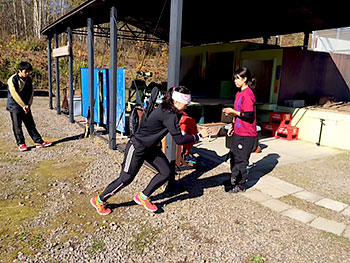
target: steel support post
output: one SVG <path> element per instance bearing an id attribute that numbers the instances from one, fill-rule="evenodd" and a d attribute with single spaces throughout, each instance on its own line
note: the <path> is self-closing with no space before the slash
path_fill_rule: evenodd
<path id="1" fill-rule="evenodd" d="M 73 105 L 74 99 L 73 77 L 73 48 L 72 31 L 71 27 L 68 27 L 67 30 L 68 41 L 69 47 L 69 59 L 68 63 L 69 71 L 69 118 L 71 123 L 74 123 L 74 109 Z"/>
<path id="2" fill-rule="evenodd" d="M 90 18 L 87 19 L 88 41 L 88 68 L 89 96 L 89 134 L 92 135 L 94 131 L 94 107 L 95 103 L 94 92 L 94 37 L 93 24 L 93 20 Z"/>
<path id="3" fill-rule="evenodd" d="M 52 49 L 51 47 L 52 37 L 49 36 L 47 40 L 48 48 L 48 83 L 49 101 L 49 109 L 53 110 L 52 99 Z"/>
<path id="4" fill-rule="evenodd" d="M 60 99 L 60 91 L 59 74 L 59 59 L 57 56 L 55 59 L 56 78 L 56 106 L 57 114 L 61 114 Z M 55 48 L 58 48 L 58 38 L 57 34 L 54 34 L 54 40 Z"/>
<path id="5" fill-rule="evenodd" d="M 304 37 L 303 46 L 303 50 L 307 50 L 308 49 L 309 39 L 309 32 L 304 32 Z"/>
<path id="6" fill-rule="evenodd" d="M 169 49 L 168 77 L 168 89 L 175 86 L 179 85 L 180 66 L 181 44 L 181 36 L 182 20 L 182 16 L 183 0 L 171 0 L 170 21 Z M 176 145 L 173 139 L 169 133 L 166 138 L 166 142 L 165 153 L 167 157 L 170 162 L 176 162 Z"/>
<path id="7" fill-rule="evenodd" d="M 117 80 L 117 11 L 116 7 L 112 6 L 110 10 L 110 75 L 109 98 L 109 149 L 116 149 L 116 102 Z"/>

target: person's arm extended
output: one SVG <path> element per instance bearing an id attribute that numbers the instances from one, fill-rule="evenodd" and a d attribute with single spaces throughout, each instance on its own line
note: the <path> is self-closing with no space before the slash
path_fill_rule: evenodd
<path id="1" fill-rule="evenodd" d="M 183 135 L 179 126 L 176 116 L 168 116 L 171 118 L 167 118 L 164 122 L 164 124 L 167 128 L 174 140 L 177 145 L 181 145 L 194 142 L 198 140 L 200 140 L 200 138 L 198 134 L 194 135 Z"/>
<path id="2" fill-rule="evenodd" d="M 22 99 L 21 98 L 16 90 L 15 86 L 13 82 L 13 77 L 16 75 L 13 75 L 13 76 L 9 78 L 8 83 L 9 90 L 12 97 L 16 102 L 18 104 L 23 108 L 26 106 Z"/>

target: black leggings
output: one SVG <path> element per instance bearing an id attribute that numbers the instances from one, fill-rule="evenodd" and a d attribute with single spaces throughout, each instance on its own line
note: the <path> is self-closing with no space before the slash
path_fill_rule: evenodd
<path id="1" fill-rule="evenodd" d="M 105 202 L 112 196 L 119 191 L 131 183 L 134 179 L 136 175 L 145 161 L 152 165 L 158 172 L 152 179 L 146 188 L 143 192 L 144 195 L 148 196 L 148 197 L 162 185 L 176 172 L 172 169 L 170 164 L 164 153 L 162 152 L 160 147 L 152 147 L 148 148 L 144 146 L 138 141 L 133 137 L 132 137 L 127 144 L 124 159 L 122 166 L 122 170 L 119 177 L 115 180 L 109 184 L 100 196 L 101 201 Z"/>
<path id="2" fill-rule="evenodd" d="M 238 185 L 242 188 L 244 188 L 248 179 L 247 167 L 249 163 L 249 159 L 257 137 L 240 136 L 236 134 L 233 134 L 233 141 L 231 145 L 230 155 L 231 159 L 230 158 L 231 174 L 231 185 Z"/>

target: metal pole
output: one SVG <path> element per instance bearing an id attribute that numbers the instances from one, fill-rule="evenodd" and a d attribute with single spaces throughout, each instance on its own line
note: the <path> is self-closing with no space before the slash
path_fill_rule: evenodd
<path id="1" fill-rule="evenodd" d="M 69 47 L 69 59 L 68 63 L 69 71 L 69 118 L 71 123 L 74 123 L 74 109 L 73 105 L 74 99 L 73 80 L 73 46 L 72 35 L 72 31 L 71 27 L 68 27 L 67 30 L 68 39 Z"/>
<path id="2" fill-rule="evenodd" d="M 322 129 L 325 124 L 324 125 L 325 119 L 320 119 L 321 124 L 319 136 L 319 141 L 315 144 L 318 146 L 322 145 L 320 144 L 321 142 Z"/>
<path id="3" fill-rule="evenodd" d="M 59 59 L 57 56 L 55 59 L 56 78 L 56 106 L 57 114 L 61 114 L 60 101 L 60 93 L 59 76 Z M 55 48 L 58 48 L 58 38 L 57 34 L 54 34 L 54 40 Z"/>
<path id="4" fill-rule="evenodd" d="M 116 102 L 117 80 L 117 9 L 113 6 L 110 11 L 110 75 L 109 98 L 109 149 L 116 149 Z"/>
<path id="5" fill-rule="evenodd" d="M 269 38 L 270 37 L 264 36 L 263 39 L 263 45 L 267 45 Z"/>
<path id="6" fill-rule="evenodd" d="M 88 39 L 88 66 L 89 86 L 89 114 L 90 112 L 89 119 L 89 134 L 92 135 L 94 131 L 94 107 L 95 103 L 94 94 L 94 39 L 93 24 L 93 20 L 90 18 L 87 19 Z"/>
<path id="7" fill-rule="evenodd" d="M 182 13 L 183 0 L 171 0 L 170 21 L 169 49 L 168 77 L 168 89 L 175 86 L 179 85 L 180 66 L 181 44 Z M 166 138 L 166 142 L 165 153 L 167 157 L 170 162 L 176 162 L 176 145 L 172 137 L 168 134 Z"/>
<path id="8" fill-rule="evenodd" d="M 48 83 L 49 101 L 49 109 L 53 110 L 52 99 L 52 56 L 51 58 L 52 52 L 51 43 L 52 37 L 49 36 L 47 40 L 48 48 Z"/>
<path id="9" fill-rule="evenodd" d="M 303 46 L 303 50 L 307 50 L 308 49 L 309 37 L 309 32 L 304 32 L 304 39 Z"/>

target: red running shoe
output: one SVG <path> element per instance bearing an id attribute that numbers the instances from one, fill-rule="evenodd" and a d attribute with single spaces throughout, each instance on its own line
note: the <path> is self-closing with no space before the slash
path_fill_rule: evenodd
<path id="1" fill-rule="evenodd" d="M 27 147 L 26 144 L 20 144 L 18 147 L 21 152 L 26 151 L 27 151 Z"/>
<path id="2" fill-rule="evenodd" d="M 48 147 L 52 145 L 52 142 L 48 142 L 44 141 L 43 143 L 39 144 L 35 144 L 35 146 L 38 150 L 38 148 Z"/>
<path id="3" fill-rule="evenodd" d="M 134 197 L 134 201 L 138 204 L 142 206 L 147 210 L 153 212 L 157 211 L 157 209 L 158 209 L 156 205 L 155 205 L 150 202 L 150 198 L 143 199 L 141 196 L 141 193 L 138 194 Z"/>
<path id="4" fill-rule="evenodd" d="M 104 204 L 100 204 L 98 201 L 98 196 L 91 198 L 90 202 L 92 206 L 96 208 L 97 212 L 101 215 L 109 215 L 107 214 L 111 213 L 111 209 L 107 208 L 107 210 L 104 206 Z"/>

